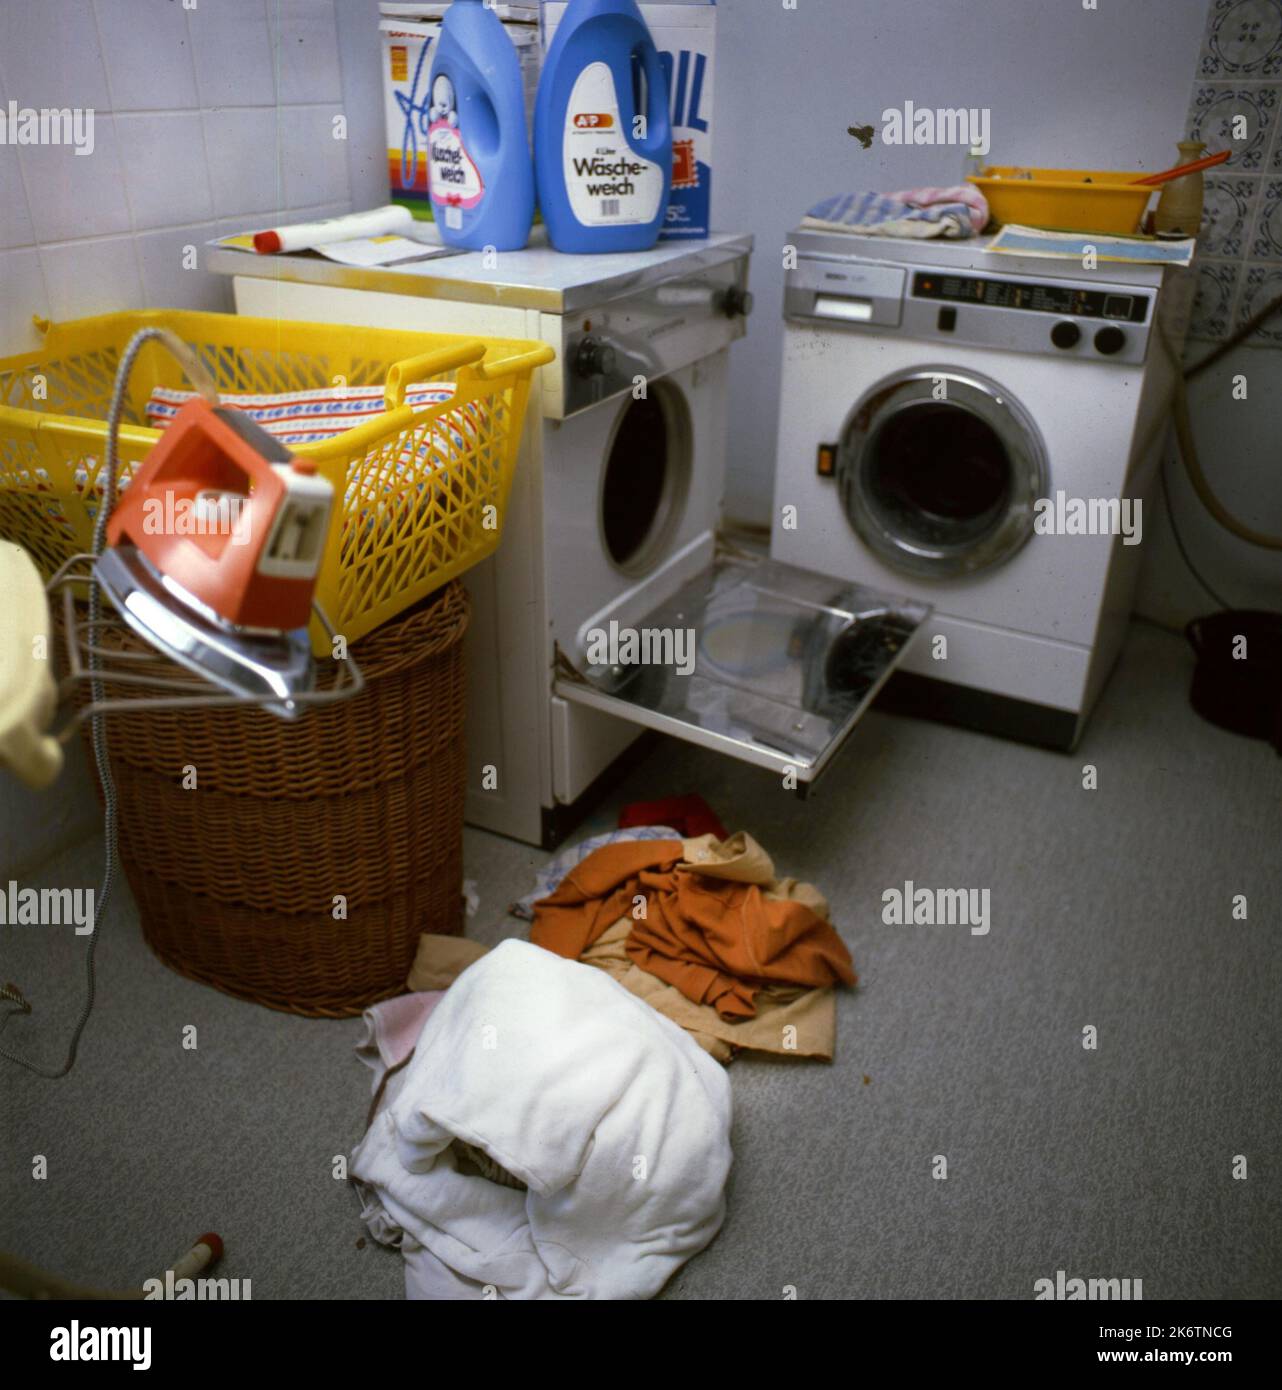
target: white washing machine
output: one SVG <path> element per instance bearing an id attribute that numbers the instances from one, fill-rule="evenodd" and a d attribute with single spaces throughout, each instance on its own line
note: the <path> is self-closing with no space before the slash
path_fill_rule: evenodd
<path id="1" fill-rule="evenodd" d="M 1161 267 L 1011 256 L 987 251 L 988 239 L 911 242 L 798 229 L 789 240 L 798 253 L 785 281 L 785 346 L 771 555 L 867 585 L 891 588 L 933 606 L 933 615 L 884 696 L 882 703 L 1062 748 L 1073 748 L 1122 643 L 1142 548 L 1122 535 L 1045 533 L 1034 525 L 1039 498 L 1057 505 L 1048 524 L 1097 531 L 1126 518 L 1121 499 L 1140 503 L 1140 527 L 1154 525 L 1150 491 L 1163 441 L 1174 368 L 1157 338 L 1156 317 L 1164 297 Z M 1177 357 L 1182 336 L 1174 319 L 1166 329 Z"/>
<path id="2" fill-rule="evenodd" d="M 469 822 L 549 847 L 567 833 L 646 729 L 667 732 L 770 769 L 802 792 L 824 770 L 904 650 L 925 610 L 864 593 L 853 585 L 750 557 L 728 555 L 717 539 L 725 471 L 728 351 L 745 330 L 750 237 L 720 234 L 698 243 L 670 243 L 638 255 L 566 256 L 538 246 L 487 261 L 479 252 L 370 271 L 301 256 L 254 257 L 212 248 L 210 268 L 233 275 L 238 311 L 264 317 L 540 339 L 558 352 L 534 387 L 500 547 L 466 577 L 475 608 L 468 640 Z M 694 634 L 694 669 L 675 669 L 671 651 L 648 663 L 597 659 L 592 634 L 620 631 Z"/>

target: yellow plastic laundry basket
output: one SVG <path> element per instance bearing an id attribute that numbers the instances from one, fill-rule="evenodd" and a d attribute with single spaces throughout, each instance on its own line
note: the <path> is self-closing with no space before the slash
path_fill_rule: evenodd
<path id="1" fill-rule="evenodd" d="M 73 554 L 90 549 L 105 460 L 106 419 L 118 360 L 132 335 L 143 326 L 166 326 L 192 347 L 225 393 L 272 393 L 382 385 L 385 409 L 378 418 L 319 443 L 294 446 L 294 452 L 312 459 L 333 486 L 338 504 L 319 573 L 317 597 L 337 631 L 352 642 L 491 554 L 499 544 L 533 370 L 555 357 L 551 347 L 532 341 L 374 329 L 195 312 L 158 310 L 119 313 L 56 324 L 36 320 L 45 340 L 37 352 L 0 360 L 0 538 L 18 541 L 32 553 L 46 577 Z M 126 483 L 161 433 L 145 424 L 145 406 L 155 387 L 187 387 L 175 359 L 155 342 L 148 342 L 135 362 L 119 435 L 120 479 Z M 422 410 L 404 404 L 408 385 L 449 381 L 455 387 L 452 396 Z M 328 655 L 329 640 L 314 622 L 313 650 Z"/>

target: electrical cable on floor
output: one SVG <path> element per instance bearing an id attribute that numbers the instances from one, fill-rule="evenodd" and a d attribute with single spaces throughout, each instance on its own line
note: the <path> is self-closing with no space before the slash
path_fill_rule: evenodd
<path id="1" fill-rule="evenodd" d="M 95 953 L 105 912 L 118 873 L 117 818 L 117 795 L 109 759 L 104 714 L 96 712 L 91 719 L 91 742 L 104 802 L 104 870 L 93 913 L 93 925 L 85 954 L 86 986 L 84 1004 L 72 1034 L 64 1064 L 58 1070 L 38 1064 L 0 1044 L 0 1056 L 46 1079 L 59 1079 L 67 1075 L 74 1065 L 81 1037 L 92 1012 L 96 993 Z M 159 340 L 176 356 L 201 394 L 217 402 L 217 394 L 211 378 L 184 342 L 166 328 L 150 327 L 135 332 L 122 354 L 114 382 L 107 420 L 103 491 L 93 530 L 92 552 L 95 557 L 101 554 L 105 545 L 107 521 L 115 507 L 118 473 L 118 434 L 129 377 L 139 351 L 149 340 Z M 91 673 L 91 699 L 96 706 L 105 698 L 101 675 L 101 657 L 95 637 L 101 617 L 101 592 L 98 583 L 91 583 L 89 595 L 89 669 Z M 19 989 L 8 985 L 0 991 L 0 997 L 18 1005 L 18 1012 L 29 1015 L 32 1008 Z M 0 1033 L 15 1015 L 12 1011 L 0 1019 Z"/>

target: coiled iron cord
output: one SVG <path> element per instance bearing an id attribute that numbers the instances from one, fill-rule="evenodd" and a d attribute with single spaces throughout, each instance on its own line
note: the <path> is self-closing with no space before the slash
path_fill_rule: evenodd
<path id="1" fill-rule="evenodd" d="M 61 1079 L 74 1067 L 80 1041 L 94 1006 L 96 988 L 95 953 L 105 912 L 119 869 L 117 834 L 117 795 L 109 759 L 104 716 L 100 711 L 91 717 L 92 748 L 104 802 L 104 868 L 85 957 L 86 987 L 83 1007 L 72 1034 L 64 1064 L 56 1069 L 41 1065 L 0 1044 L 0 1056 L 45 1079 Z M 92 553 L 96 557 L 104 550 L 107 521 L 115 507 L 118 475 L 118 435 L 129 377 L 140 349 L 150 340 L 160 341 L 179 360 L 195 388 L 215 405 L 219 398 L 211 377 L 188 346 L 168 329 L 149 326 L 136 332 L 125 347 L 117 370 L 108 413 L 103 491 L 93 530 Z M 101 617 L 102 598 L 99 584 L 91 583 L 88 604 L 90 629 L 89 668 L 91 675 L 91 698 L 96 705 L 102 701 L 101 660 L 94 635 Z M 0 989 L 0 997 L 18 1005 L 18 1012 L 29 1015 L 32 1009 L 21 990 L 9 984 Z M 10 1012 L 0 1019 L 0 1033 L 15 1014 Z"/>

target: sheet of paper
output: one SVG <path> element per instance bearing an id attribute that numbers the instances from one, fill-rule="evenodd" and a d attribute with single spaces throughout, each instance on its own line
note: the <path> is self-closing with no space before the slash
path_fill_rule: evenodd
<path id="1" fill-rule="evenodd" d="M 418 260 L 439 257 L 450 253 L 451 248 L 420 242 L 400 235 L 390 234 L 375 237 L 354 239 L 330 243 L 316 247 L 317 253 L 341 264 L 364 267 L 384 266 L 412 259 Z"/>
<path id="2" fill-rule="evenodd" d="M 1192 260 L 1196 244 L 1195 239 L 1167 240 L 1074 232 L 1056 232 L 1007 223 L 986 247 L 989 252 L 1082 260 L 1088 248 L 1092 248 L 1098 261 L 1187 266 Z"/>
<path id="3" fill-rule="evenodd" d="M 328 243 L 313 250 L 282 254 L 306 255 L 318 254 L 338 263 L 360 267 L 375 267 L 460 254 L 458 250 L 444 245 L 395 234 Z M 217 238 L 210 244 L 256 256 L 252 231 Z"/>

